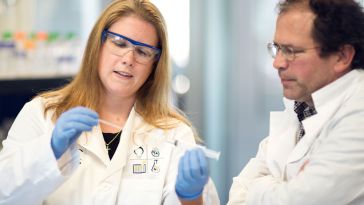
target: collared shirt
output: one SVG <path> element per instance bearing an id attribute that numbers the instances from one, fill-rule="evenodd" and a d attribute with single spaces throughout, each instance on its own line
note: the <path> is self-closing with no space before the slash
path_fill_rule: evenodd
<path id="1" fill-rule="evenodd" d="M 304 136 L 305 132 L 302 122 L 304 119 L 314 115 L 318 113 L 317 112 L 314 106 L 309 106 L 307 103 L 303 102 L 299 102 L 295 101 L 294 106 L 294 111 L 296 112 L 299 123 L 300 128 L 297 134 L 296 141 L 296 143 L 298 143 L 300 139 Z"/>

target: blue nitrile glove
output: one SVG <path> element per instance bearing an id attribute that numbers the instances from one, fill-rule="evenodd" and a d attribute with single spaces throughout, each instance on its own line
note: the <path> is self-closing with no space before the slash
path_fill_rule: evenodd
<path id="1" fill-rule="evenodd" d="M 178 174 L 175 187 L 176 192 L 179 198 L 186 200 L 193 200 L 198 198 L 202 194 L 204 187 L 208 180 L 209 176 L 209 172 L 208 163 L 206 158 L 202 150 L 198 148 L 199 149 L 188 150 L 180 160 L 179 163 Z"/>
<path id="2" fill-rule="evenodd" d="M 56 122 L 55 127 L 52 134 L 51 142 L 51 146 L 55 155 L 56 159 L 59 159 L 62 155 L 76 139 L 80 136 L 83 131 L 91 131 L 93 126 L 98 125 L 98 114 L 94 111 L 84 107 L 75 107 L 61 114 Z"/>

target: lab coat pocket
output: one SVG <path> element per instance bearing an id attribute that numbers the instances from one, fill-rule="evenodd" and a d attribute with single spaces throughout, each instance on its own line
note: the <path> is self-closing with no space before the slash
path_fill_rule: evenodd
<path id="1" fill-rule="evenodd" d="M 163 191 L 163 181 L 158 179 L 136 178 L 124 178 L 121 184 L 121 188 L 118 199 L 118 204 L 122 204 L 131 205 L 138 204 L 159 205 L 162 203 Z"/>

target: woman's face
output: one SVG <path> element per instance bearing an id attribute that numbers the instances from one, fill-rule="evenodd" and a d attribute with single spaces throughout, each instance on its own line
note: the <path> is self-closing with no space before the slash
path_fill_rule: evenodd
<path id="1" fill-rule="evenodd" d="M 158 43 L 157 33 L 155 27 L 151 24 L 132 14 L 131 16 L 123 17 L 114 23 L 108 30 L 107 36 L 101 48 L 100 55 L 100 59 L 98 69 L 98 73 L 105 90 L 106 97 L 108 96 L 126 98 L 135 98 L 137 92 L 147 79 L 152 71 L 154 62 L 155 62 L 156 49 L 150 47 L 156 47 Z"/>

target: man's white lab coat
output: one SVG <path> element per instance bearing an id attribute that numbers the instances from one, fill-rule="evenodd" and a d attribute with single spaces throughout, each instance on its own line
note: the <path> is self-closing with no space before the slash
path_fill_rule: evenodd
<path id="1" fill-rule="evenodd" d="M 312 95 L 317 114 L 308 118 L 303 121 L 303 126 L 305 130 L 305 135 L 296 146 L 295 141 L 299 123 L 296 114 L 293 110 L 293 101 L 285 100 L 286 109 L 282 112 L 275 112 L 271 113 L 269 136 L 261 142 L 257 156 L 251 160 L 238 176 L 234 178 L 230 194 L 229 205 L 245 204 L 258 205 L 306 205 L 315 204 L 319 205 L 328 204 L 333 205 L 364 204 L 364 70 L 353 70 L 325 87 L 317 91 Z"/>

